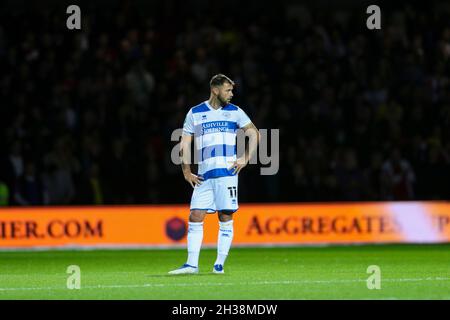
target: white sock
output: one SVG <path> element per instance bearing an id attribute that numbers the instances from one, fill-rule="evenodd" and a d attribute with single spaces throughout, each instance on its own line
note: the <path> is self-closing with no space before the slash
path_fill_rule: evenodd
<path id="1" fill-rule="evenodd" d="M 233 220 L 229 220 L 231 221 L 223 222 L 219 222 L 219 226 L 217 258 L 215 264 L 216 265 L 217 264 L 224 265 L 226 259 L 228 255 L 229 249 L 230 249 L 233 237 Z"/>
<path id="2" fill-rule="evenodd" d="M 188 230 L 187 241 L 188 255 L 187 264 L 192 265 L 190 266 L 198 267 L 199 255 L 203 237 L 203 222 L 189 222 L 188 225 L 189 225 Z"/>

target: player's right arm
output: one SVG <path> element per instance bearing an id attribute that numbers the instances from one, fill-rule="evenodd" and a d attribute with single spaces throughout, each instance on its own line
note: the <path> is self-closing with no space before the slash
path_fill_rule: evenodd
<path id="1" fill-rule="evenodd" d="M 203 178 L 196 175 L 192 173 L 191 168 L 191 147 L 194 137 L 193 135 L 187 135 L 183 133 L 181 140 L 180 152 L 181 160 L 182 171 L 185 179 L 193 188 L 197 185 L 201 185 Z"/>
<path id="2" fill-rule="evenodd" d="M 192 113 L 192 110 L 190 110 L 187 115 L 183 127 L 183 133 L 181 138 L 180 149 L 180 153 L 182 170 L 185 180 L 193 187 L 200 185 L 203 178 L 196 175 L 192 173 L 191 168 L 191 147 L 195 137 L 194 132 L 194 121 Z"/>

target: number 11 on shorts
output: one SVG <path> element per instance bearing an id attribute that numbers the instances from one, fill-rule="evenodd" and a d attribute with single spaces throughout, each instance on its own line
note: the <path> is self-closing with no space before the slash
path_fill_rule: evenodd
<path id="1" fill-rule="evenodd" d="M 237 194 L 237 187 L 235 186 L 231 187 L 227 187 L 227 188 L 230 192 L 230 197 L 232 198 L 236 198 Z"/>

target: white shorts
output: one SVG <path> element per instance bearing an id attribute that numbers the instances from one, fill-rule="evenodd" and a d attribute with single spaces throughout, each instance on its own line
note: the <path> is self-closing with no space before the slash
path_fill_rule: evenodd
<path id="1" fill-rule="evenodd" d="M 216 211 L 220 211 L 225 210 L 235 212 L 238 208 L 238 174 L 233 176 L 228 176 L 216 178 L 213 178 L 203 181 L 201 185 L 195 187 L 192 195 L 190 207 L 191 210 L 196 209 L 203 210 L 207 210 L 208 213 L 213 213 Z"/>

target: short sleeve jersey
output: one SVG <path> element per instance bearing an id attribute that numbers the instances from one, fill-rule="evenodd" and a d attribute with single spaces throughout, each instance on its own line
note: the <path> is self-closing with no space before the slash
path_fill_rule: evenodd
<path id="1" fill-rule="evenodd" d="M 183 127 L 183 134 L 194 135 L 197 152 L 197 157 L 199 168 L 198 174 L 204 178 L 204 180 L 233 175 L 231 170 L 227 170 L 236 159 L 237 148 L 236 145 L 236 131 L 241 128 L 251 123 L 250 119 L 242 109 L 237 106 L 230 103 L 218 109 L 215 109 L 209 105 L 208 100 L 188 110 L 188 111 Z"/>

